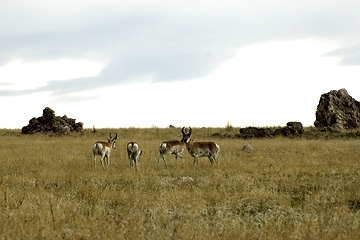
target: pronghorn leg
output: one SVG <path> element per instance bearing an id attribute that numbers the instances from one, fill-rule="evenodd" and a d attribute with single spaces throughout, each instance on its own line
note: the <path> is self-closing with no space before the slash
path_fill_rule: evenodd
<path id="1" fill-rule="evenodd" d="M 219 164 L 218 157 L 217 159 L 217 155 L 214 155 L 214 160 L 216 161 L 217 165 Z"/>
<path id="2" fill-rule="evenodd" d="M 103 160 L 103 165 L 104 163 L 103 168 L 105 171 L 107 168 L 107 157 L 106 155 L 104 159 Z"/>
<path id="3" fill-rule="evenodd" d="M 165 156 L 163 154 L 162 157 L 166 167 L 167 167 L 167 162 L 166 164 Z"/>
<path id="4" fill-rule="evenodd" d="M 180 158 L 181 156 L 182 162 L 184 165 L 184 160 L 182 155 L 180 154 L 179 155 Z"/>
<path id="5" fill-rule="evenodd" d="M 182 159 L 182 163 L 184 163 L 184 160 L 182 155 L 178 152 L 175 153 L 176 159 L 176 161 L 178 161 L 178 157 L 180 157 Z"/>
<path id="6" fill-rule="evenodd" d="M 138 161 L 136 160 L 134 160 L 135 167 L 135 171 L 137 171 Z"/>
<path id="7" fill-rule="evenodd" d="M 106 155 L 106 163 L 105 161 L 106 165 L 106 168 L 108 168 L 110 163 L 109 160 L 110 154 Z"/>
<path id="8" fill-rule="evenodd" d="M 105 159 L 104 161 L 105 155 L 103 155 L 101 159 L 100 158 L 101 164 L 102 166 L 105 171 L 105 162 L 104 164 Z"/>
<path id="9" fill-rule="evenodd" d="M 199 166 L 198 157 L 197 158 L 195 155 L 193 164 L 194 166 L 196 162 L 197 166 Z"/>
<path id="10" fill-rule="evenodd" d="M 130 165 L 130 169 L 132 169 L 134 165 L 134 161 L 136 163 L 134 159 L 131 159 L 129 156 Z M 136 165 L 135 166 L 136 168 Z"/>
<path id="11" fill-rule="evenodd" d="M 211 163 L 213 164 L 215 161 L 218 166 L 219 162 L 216 155 L 212 155 L 211 158 Z M 209 158 L 210 158 L 210 157 L 209 156 Z"/>
<path id="12" fill-rule="evenodd" d="M 96 154 L 94 152 L 94 170 L 96 167 Z"/>
<path id="13" fill-rule="evenodd" d="M 160 159 L 164 157 L 164 153 L 160 150 L 158 161 L 158 163 L 160 163 Z"/>

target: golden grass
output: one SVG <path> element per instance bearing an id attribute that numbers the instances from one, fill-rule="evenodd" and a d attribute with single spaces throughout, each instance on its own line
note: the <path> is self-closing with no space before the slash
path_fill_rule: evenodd
<path id="1" fill-rule="evenodd" d="M 358 140 L 313 140 L 280 138 L 259 140 L 212 138 L 213 133 L 229 129 L 193 129 L 194 140 L 214 140 L 221 146 L 219 166 L 211 166 L 208 158 L 200 158 L 200 167 L 194 167 L 188 153 L 184 152 L 184 163 L 180 160 L 176 162 L 174 156 L 167 157 L 169 167 L 157 163 L 159 145 L 163 140 L 180 139 L 180 129 L 108 129 L 98 130 L 95 135 L 89 130 L 81 135 L 54 137 L 39 135 L 21 135 L 18 131 L 0 130 L 0 239 L 7 239 L 285 239 L 360 239 L 360 184 L 359 169 L 360 149 Z M 94 170 L 91 146 L 97 140 L 105 140 L 109 131 L 118 132 L 117 149 L 113 150 L 110 159 L 110 167 L 105 171 L 101 168 L 99 159 Z M 130 170 L 126 152 L 126 144 L 130 141 L 137 141 L 144 152 L 137 172 Z M 160 181 L 179 176 L 191 176 L 195 182 L 179 186 L 162 187 Z M 254 152 L 246 152 L 241 150 L 245 144 L 252 144 Z"/>

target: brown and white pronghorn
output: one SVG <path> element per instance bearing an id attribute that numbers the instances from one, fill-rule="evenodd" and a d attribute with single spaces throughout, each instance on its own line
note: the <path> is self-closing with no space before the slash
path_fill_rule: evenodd
<path id="1" fill-rule="evenodd" d="M 94 169 L 96 166 L 96 156 L 98 155 L 102 156 L 101 157 L 100 161 L 104 170 L 109 166 L 109 160 L 110 154 L 112 149 L 116 149 L 116 145 L 117 133 L 115 133 L 115 137 L 113 138 L 112 139 L 111 132 L 108 137 L 108 142 L 99 141 L 94 144 L 92 148 L 94 156 Z"/>
<path id="2" fill-rule="evenodd" d="M 134 163 L 135 165 L 135 170 L 136 170 L 139 163 L 140 157 L 142 153 L 143 152 L 139 149 L 139 145 L 135 142 L 129 142 L 127 145 L 127 151 L 130 165 L 130 169 L 132 169 Z"/>
<path id="3" fill-rule="evenodd" d="M 187 149 L 189 153 L 193 158 L 194 156 L 194 160 L 193 164 L 195 164 L 199 165 L 198 157 L 208 157 L 212 165 L 215 161 L 218 165 L 218 160 L 217 156 L 218 152 L 219 154 L 220 148 L 216 143 L 212 142 L 194 142 L 191 138 L 192 129 L 189 126 L 189 132 L 187 133 L 186 134 L 184 130 L 185 128 L 184 126 L 181 131 L 183 135 L 182 142 L 185 143 Z"/>
<path id="4" fill-rule="evenodd" d="M 160 154 L 158 160 L 158 164 L 160 160 L 160 158 L 162 158 L 165 164 L 166 165 L 167 165 L 166 163 L 165 156 L 172 154 L 175 155 L 176 159 L 177 160 L 180 156 L 183 160 L 183 156 L 181 155 L 183 152 L 186 144 L 178 140 L 169 140 L 171 141 L 166 141 L 162 142 L 159 146 L 159 150 Z"/>

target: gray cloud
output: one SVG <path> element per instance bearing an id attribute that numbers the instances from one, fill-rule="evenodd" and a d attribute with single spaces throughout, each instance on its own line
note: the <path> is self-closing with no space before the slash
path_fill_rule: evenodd
<path id="1" fill-rule="evenodd" d="M 45 91 L 49 91 L 56 95 L 60 95 L 136 81 L 144 76 L 152 76 L 154 82 L 167 81 L 182 81 L 208 75 L 226 60 L 235 55 L 238 50 L 246 45 L 279 40 L 295 40 L 309 37 L 342 42 L 345 46 L 328 54 L 342 58 L 340 64 L 349 65 L 360 64 L 360 41 L 354 43 L 354 39 L 360 39 L 360 24 L 358 11 L 360 2 L 356 1 L 264 1 L 226 1 L 222 2 L 202 1 L 181 1 L 177 2 L 161 1 L 81 1 L 74 2 L 53 1 L 49 3 L 19 0 L 15 2 L 5 1 L 0 3 L 0 20 L 5 27 L 0 33 L 0 44 L 2 48 L 0 59 L 0 66 L 12 60 L 38 61 L 55 60 L 62 58 L 70 58 L 93 60 L 106 60 L 108 64 L 98 77 L 84 78 L 61 81 L 49 81 L 47 85 L 36 89 L 20 91 L 0 91 L 0 96 L 13 96 Z"/>
<path id="2" fill-rule="evenodd" d="M 337 49 L 326 54 L 325 56 L 331 56 L 340 57 L 341 61 L 339 63 L 340 65 L 349 66 L 360 65 L 360 45 L 356 45 L 354 46 L 350 46 L 342 48 Z"/>
<path id="3" fill-rule="evenodd" d="M 15 84 L 8 82 L 0 82 L 0 86 L 10 86 Z"/>

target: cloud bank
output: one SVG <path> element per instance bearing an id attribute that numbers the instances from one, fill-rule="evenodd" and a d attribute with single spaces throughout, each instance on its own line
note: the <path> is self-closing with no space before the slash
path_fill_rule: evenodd
<path id="1" fill-rule="evenodd" d="M 113 0 L 97 1 L 50 1 L 21 0 L 15 1 L 5 0 L 0 2 L 0 21 L 3 27 L 0 33 L 0 44 L 2 48 L 0 59 L 0 67 L 12 61 L 20 60 L 26 62 L 49 61 L 61 59 L 81 59 L 104 63 L 104 68 L 97 76 L 71 79 L 49 80 L 46 85 L 23 90 L 0 90 L 0 96 L 16 96 L 40 92 L 50 92 L 53 96 L 57 96 L 99 88 L 142 81 L 159 82 L 169 82 L 184 81 L 203 77 L 212 73 L 225 61 L 236 55 L 238 51 L 248 45 L 273 41 L 289 41 L 308 38 L 337 42 L 342 47 L 326 54 L 330 56 L 340 57 L 340 65 L 360 65 L 360 17 L 358 13 L 360 2 L 355 0 L 335 1 L 287 1 L 283 0 L 267 1 L 263 0 L 229 1 L 118 1 Z M 9 86 L 10 82 L 5 82 L 0 80 L 0 86 Z"/>

